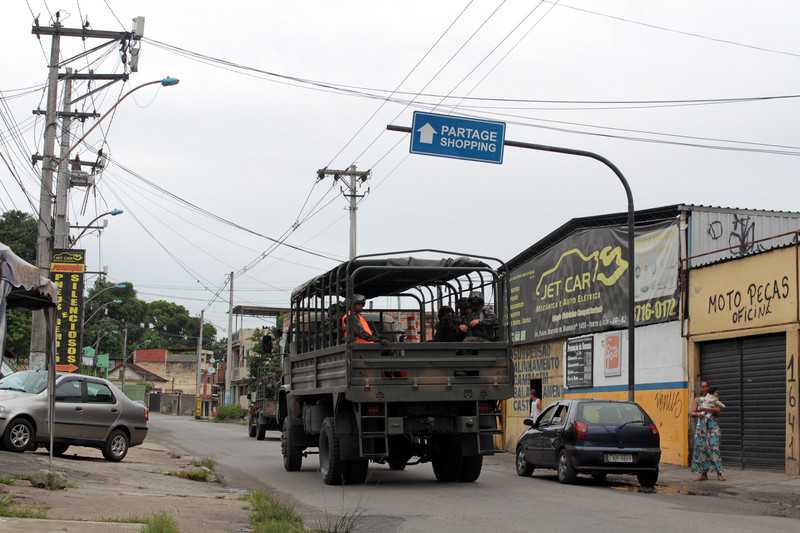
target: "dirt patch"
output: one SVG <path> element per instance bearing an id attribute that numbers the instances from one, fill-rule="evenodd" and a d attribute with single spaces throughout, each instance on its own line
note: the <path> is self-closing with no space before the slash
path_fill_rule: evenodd
<path id="1" fill-rule="evenodd" d="M 53 461 L 54 470 L 64 475 L 71 485 L 65 491 L 51 492 L 32 487 L 28 482 L 20 480 L 11 485 L 2 485 L 2 492 L 13 498 L 14 502 L 24 506 L 46 508 L 49 519 L 92 520 L 99 521 L 116 518 L 147 516 L 162 512 L 170 513 L 176 519 L 180 531 L 231 532 L 246 530 L 249 525 L 248 513 L 240 499 L 241 492 L 228 490 L 219 483 L 202 483 L 165 475 L 165 471 L 179 471 L 193 468 L 192 457 L 173 458 L 166 448 L 148 443 L 131 449 L 123 463 L 106 462 L 97 450 L 72 446 L 66 455 Z M 48 457 L 43 453 L 14 454 L 0 451 L 0 477 L 18 476 L 47 467 Z"/>

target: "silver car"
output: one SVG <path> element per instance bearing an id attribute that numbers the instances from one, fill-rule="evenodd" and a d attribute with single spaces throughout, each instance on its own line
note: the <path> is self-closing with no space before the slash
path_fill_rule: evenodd
<path id="1" fill-rule="evenodd" d="M 116 462 L 122 460 L 127 454 L 129 447 L 141 444 L 147 435 L 149 414 L 147 408 L 129 399 L 119 388 L 102 378 L 73 374 L 58 374 L 56 380 L 55 425 L 53 454 L 58 455 L 64 454 L 70 445 L 88 446 L 100 449 L 107 460 Z M 0 431 L 2 447 L 11 451 L 21 452 L 49 445 L 47 418 L 48 395 L 46 371 L 19 371 L 0 380 Z"/>

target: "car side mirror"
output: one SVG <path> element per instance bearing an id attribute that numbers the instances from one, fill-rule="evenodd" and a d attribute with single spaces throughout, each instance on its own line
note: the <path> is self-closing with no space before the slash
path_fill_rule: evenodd
<path id="1" fill-rule="evenodd" d="M 533 419 L 531 418 L 526 418 L 523 420 L 523 424 L 530 427 L 534 427 L 535 425 L 535 423 Z"/>

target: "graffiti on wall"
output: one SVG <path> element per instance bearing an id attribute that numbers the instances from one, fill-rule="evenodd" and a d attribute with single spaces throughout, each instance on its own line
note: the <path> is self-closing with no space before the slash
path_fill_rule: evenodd
<path id="1" fill-rule="evenodd" d="M 709 223 L 706 231 L 709 237 L 714 241 L 722 243 L 727 242 L 727 246 L 731 247 L 730 252 L 734 257 L 738 257 L 766 250 L 760 243 L 756 243 L 756 222 L 752 216 L 734 213 L 730 226 L 726 228 L 720 220 L 714 220 Z M 720 248 L 725 247 L 721 243 Z"/>
<path id="2" fill-rule="evenodd" d="M 655 405 L 658 413 L 665 417 L 680 418 L 684 413 L 684 408 L 682 399 L 683 395 L 681 391 L 677 390 L 665 390 L 656 392 L 655 399 Z"/>
<path id="3" fill-rule="evenodd" d="M 515 416 L 526 416 L 530 411 L 530 388 L 531 380 L 541 380 L 542 384 L 541 396 L 543 407 L 561 397 L 561 392 L 564 382 L 562 363 L 563 353 L 563 342 L 554 342 L 519 346 L 514 348 L 513 356 L 515 372 L 514 381 L 514 397 L 512 402 L 512 409 Z"/>
<path id="4" fill-rule="evenodd" d="M 797 426 L 798 385 L 797 380 L 797 375 L 798 371 L 796 359 L 796 354 L 791 352 L 787 366 L 787 427 L 786 456 L 786 461 L 798 461 L 798 455 L 797 450 L 798 446 L 796 442 Z"/>

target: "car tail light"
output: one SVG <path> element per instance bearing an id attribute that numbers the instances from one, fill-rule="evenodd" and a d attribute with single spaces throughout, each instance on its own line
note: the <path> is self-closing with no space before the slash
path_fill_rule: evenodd
<path id="1" fill-rule="evenodd" d="M 576 421 L 575 424 L 576 440 L 583 441 L 587 440 L 588 432 L 589 427 L 587 423 L 580 421 Z"/>
<path id="2" fill-rule="evenodd" d="M 650 429 L 653 435 L 659 435 L 659 431 L 657 426 L 653 423 L 652 422 L 649 426 Z"/>
<path id="3" fill-rule="evenodd" d="M 149 410 L 146 406 L 144 409 L 144 414 L 145 422 L 149 422 Z"/>

